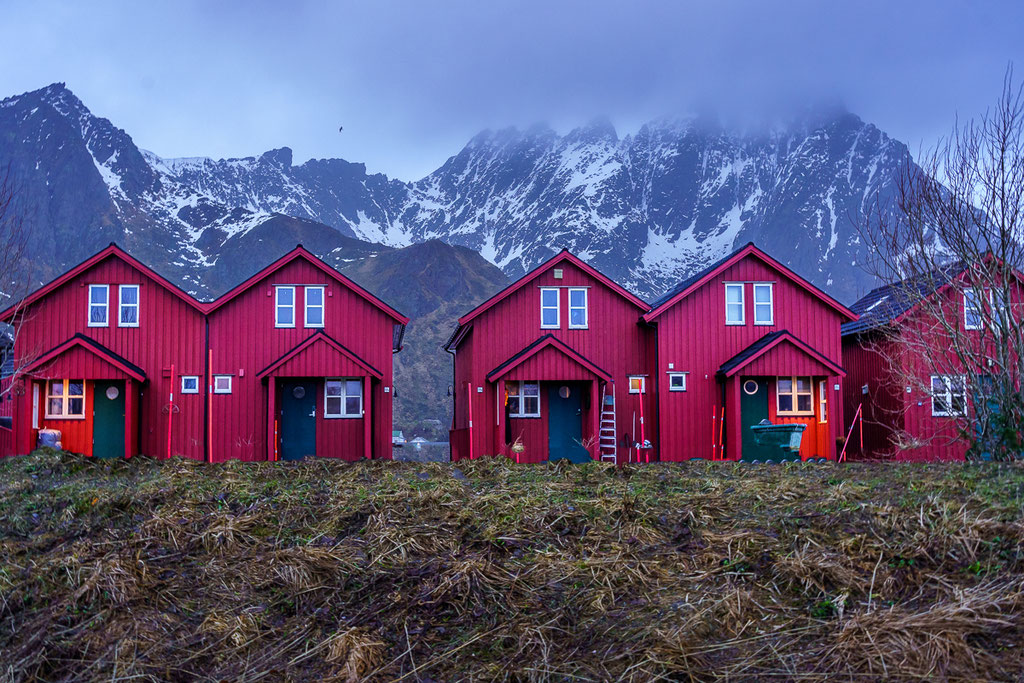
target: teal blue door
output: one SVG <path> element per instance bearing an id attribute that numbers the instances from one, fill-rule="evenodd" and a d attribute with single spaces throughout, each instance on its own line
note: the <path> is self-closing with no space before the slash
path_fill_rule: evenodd
<path id="1" fill-rule="evenodd" d="M 768 393 L 768 382 L 762 378 L 741 378 L 741 417 L 742 432 L 741 444 L 742 450 L 741 459 L 746 461 L 755 460 L 763 460 L 771 455 L 766 448 L 757 444 L 750 426 L 759 424 L 763 420 L 767 420 L 769 416 Z"/>
<path id="2" fill-rule="evenodd" d="M 93 406 L 93 456 L 100 458 L 123 458 L 125 454 L 125 401 L 123 381 L 98 381 L 94 383 Z"/>
<path id="3" fill-rule="evenodd" d="M 300 460 L 308 456 L 316 456 L 316 382 L 307 380 L 302 381 L 283 381 L 281 387 L 280 455 L 282 460 Z"/>
<path id="4" fill-rule="evenodd" d="M 574 463 L 582 463 L 592 460 L 591 456 L 582 444 L 582 406 L 580 385 L 575 383 L 550 383 L 547 394 L 549 457 L 550 461 L 566 459 Z"/>

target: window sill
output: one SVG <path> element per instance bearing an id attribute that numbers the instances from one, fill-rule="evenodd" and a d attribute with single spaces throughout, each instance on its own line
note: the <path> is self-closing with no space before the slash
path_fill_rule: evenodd
<path id="1" fill-rule="evenodd" d="M 540 329 L 545 329 L 556 330 L 561 329 L 561 325 L 550 325 L 546 326 L 541 324 Z"/>
<path id="2" fill-rule="evenodd" d="M 118 324 L 117 328 L 139 328 L 139 324 Z"/>
<path id="3" fill-rule="evenodd" d="M 92 328 L 105 328 L 110 326 L 106 323 L 91 323 L 91 322 L 87 324 L 87 327 Z"/>
<path id="4" fill-rule="evenodd" d="M 675 388 L 671 388 L 668 390 L 672 393 L 686 393 L 686 389 Z"/>
<path id="5" fill-rule="evenodd" d="M 356 419 L 361 419 L 364 417 L 362 414 L 358 415 L 328 415 L 324 414 L 324 419 L 345 419 L 349 420 Z"/>
<path id="6" fill-rule="evenodd" d="M 577 326 L 571 325 L 567 328 L 573 330 L 585 330 L 589 329 L 589 325 Z"/>
<path id="7" fill-rule="evenodd" d="M 813 411 L 807 412 L 785 412 L 777 411 L 777 417 L 815 417 L 815 413 Z"/>
<path id="8" fill-rule="evenodd" d="M 78 421 L 86 419 L 84 415 L 80 416 L 57 416 L 45 415 L 44 419 L 48 421 Z"/>
<path id="9" fill-rule="evenodd" d="M 746 326 L 746 322 L 730 322 L 726 321 L 725 325 L 728 326 L 732 326 L 737 327 L 742 326 Z"/>
<path id="10" fill-rule="evenodd" d="M 309 324 L 305 324 L 304 327 L 308 329 L 322 329 L 326 326 L 322 324 L 317 325 Z"/>
<path id="11" fill-rule="evenodd" d="M 294 329 L 296 326 L 293 324 L 289 325 L 275 324 L 275 329 Z"/>
<path id="12" fill-rule="evenodd" d="M 754 324 L 755 326 L 764 327 L 770 327 L 775 326 L 775 325 L 774 321 L 770 322 L 755 322 Z"/>
<path id="13" fill-rule="evenodd" d="M 508 419 L 541 419 L 541 414 L 532 415 L 510 414 Z"/>

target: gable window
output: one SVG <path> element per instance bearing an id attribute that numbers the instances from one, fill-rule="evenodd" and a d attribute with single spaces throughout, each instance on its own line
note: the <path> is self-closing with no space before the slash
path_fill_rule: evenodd
<path id="1" fill-rule="evenodd" d="M 745 325 L 744 283 L 725 283 L 726 321 L 726 325 Z"/>
<path id="2" fill-rule="evenodd" d="M 824 380 L 819 382 L 819 423 L 827 423 L 827 381 Z"/>
<path id="3" fill-rule="evenodd" d="M 324 414 L 325 418 L 355 418 L 363 416 L 363 380 L 355 378 L 325 380 L 325 397 Z"/>
<path id="4" fill-rule="evenodd" d="M 538 382 L 526 382 L 510 381 L 505 384 L 510 417 L 519 418 L 532 418 L 541 416 L 540 405 L 540 386 Z"/>
<path id="5" fill-rule="evenodd" d="M 569 316 L 569 328 L 584 329 L 588 327 L 589 320 L 588 309 L 588 290 L 584 288 L 571 288 L 568 290 Z"/>
<path id="6" fill-rule="evenodd" d="M 628 381 L 628 392 L 631 394 L 641 394 L 645 393 L 645 376 L 629 376 Z"/>
<path id="7" fill-rule="evenodd" d="M 214 375 L 214 382 L 213 389 L 215 394 L 232 394 L 232 375 Z"/>
<path id="8" fill-rule="evenodd" d="M 675 392 L 686 392 L 686 373 L 669 373 L 669 390 Z"/>
<path id="9" fill-rule="evenodd" d="M 776 386 L 777 402 L 777 414 L 782 415 L 813 415 L 813 396 L 812 385 L 810 377 L 778 377 Z"/>
<path id="10" fill-rule="evenodd" d="M 108 315 L 109 289 L 108 285 L 89 285 L 89 304 L 88 327 L 108 327 Z"/>
<path id="11" fill-rule="evenodd" d="M 957 375 L 941 375 L 937 376 L 931 376 L 932 416 L 960 416 L 966 414 L 966 377 Z"/>
<path id="12" fill-rule="evenodd" d="M 288 328 L 295 327 L 295 286 L 277 286 L 275 289 L 275 327 L 284 328 Z"/>
<path id="13" fill-rule="evenodd" d="M 754 325 L 774 325 L 773 287 L 772 283 L 755 283 L 753 286 L 754 310 Z"/>
<path id="14" fill-rule="evenodd" d="M 305 287 L 305 327 L 319 328 L 324 326 L 324 287 L 320 286 L 313 287 Z"/>
<path id="15" fill-rule="evenodd" d="M 966 330 L 979 330 L 982 326 L 981 296 L 977 289 L 964 289 L 964 321 Z"/>
<path id="16" fill-rule="evenodd" d="M 119 293 L 119 310 L 118 327 L 139 327 L 139 285 L 120 285 L 118 289 Z"/>
<path id="17" fill-rule="evenodd" d="M 548 329 L 556 329 L 560 328 L 559 293 L 559 288 L 540 288 L 541 328 Z"/>
<path id="18" fill-rule="evenodd" d="M 47 382 L 46 413 L 46 418 L 75 419 L 85 419 L 85 384 L 83 380 L 51 380 Z"/>
<path id="19" fill-rule="evenodd" d="M 181 394 L 199 394 L 199 380 L 198 376 L 181 376 Z"/>

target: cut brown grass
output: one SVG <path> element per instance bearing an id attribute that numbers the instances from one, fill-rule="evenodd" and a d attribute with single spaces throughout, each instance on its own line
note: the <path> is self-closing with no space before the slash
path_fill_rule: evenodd
<path id="1" fill-rule="evenodd" d="M 207 465 L 186 461 L 97 462 L 50 451 L 0 463 L 0 680 L 341 681 L 376 680 L 1017 680 L 1024 667 L 1024 468 L 1014 465 L 880 465 L 763 467 L 708 463 L 638 466 L 517 466 L 501 458 L 449 464 L 307 462 Z"/>

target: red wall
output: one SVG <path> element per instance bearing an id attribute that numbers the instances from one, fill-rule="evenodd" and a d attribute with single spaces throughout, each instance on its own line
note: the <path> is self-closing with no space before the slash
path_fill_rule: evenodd
<path id="1" fill-rule="evenodd" d="M 203 342 L 204 320 L 202 313 L 141 271 L 116 256 L 110 256 L 62 285 L 27 308 L 25 318 L 16 340 L 16 361 L 19 366 L 27 359 L 37 358 L 77 334 L 87 336 L 144 370 L 148 380 L 141 392 L 136 428 L 139 452 L 157 456 L 166 455 L 168 416 L 164 409 L 173 388 L 180 412 L 174 415 L 171 452 L 194 458 L 202 458 L 202 395 L 183 396 L 164 373 L 173 363 L 177 374 L 203 375 Z M 139 327 L 117 327 L 117 287 L 111 285 L 109 293 L 108 328 L 88 327 L 88 284 L 140 284 Z M 83 452 L 91 452 L 91 436 L 79 434 L 91 421 L 63 421 L 64 446 Z M 15 425 L 19 433 L 30 428 L 31 387 L 26 383 L 26 390 L 15 416 Z M 34 435 L 26 431 L 14 449 L 18 452 L 30 450 L 34 445 Z M 85 367 L 101 372 L 92 355 L 74 350 L 89 359 Z M 91 417 L 93 399 L 87 395 L 86 414 Z"/>
<path id="2" fill-rule="evenodd" d="M 539 338 L 550 333 L 613 377 L 615 384 L 618 438 L 631 429 L 634 412 L 639 416 L 640 396 L 627 394 L 627 375 L 647 373 L 653 349 L 652 329 L 638 323 L 642 310 L 600 281 L 566 259 L 552 264 L 532 280 L 468 323 L 473 328 L 457 348 L 455 360 L 455 429 L 467 428 L 470 397 L 473 423 L 472 450 L 474 457 L 508 451 L 502 448 L 503 434 L 498 434 L 499 400 L 497 383 L 488 382 L 485 375 Z M 588 286 L 589 328 L 584 330 L 568 330 L 568 295 L 561 292 L 561 329 L 541 329 L 539 287 Z M 547 459 L 547 399 L 542 390 L 540 419 L 515 419 L 512 428 L 513 439 L 522 431 L 526 454 L 520 460 L 534 462 Z M 583 377 L 575 364 L 567 363 L 563 354 L 546 349 L 529 362 L 528 368 L 534 380 L 567 380 Z M 644 398 L 644 409 L 648 422 L 647 437 L 656 444 L 655 401 L 649 391 Z M 583 435 L 585 439 L 595 416 L 585 413 Z M 563 279 L 554 279 L 553 269 L 562 268 Z M 625 451 L 619 443 L 620 458 L 625 462 Z M 513 379 L 521 375 L 518 370 L 507 379 Z M 471 384 L 472 394 L 466 393 Z"/>
<path id="3" fill-rule="evenodd" d="M 212 394 L 212 447 L 214 459 L 263 460 L 268 455 L 268 385 L 256 375 L 321 329 L 303 327 L 304 285 L 326 286 L 324 332 L 382 373 L 383 381 L 372 382 L 369 417 L 373 427 L 374 457 L 391 457 L 392 392 L 392 336 L 394 320 L 368 301 L 302 258 L 289 262 L 210 314 L 211 375 L 233 374 L 232 394 Z M 361 420 L 324 420 L 318 417 L 318 455 L 351 459 L 362 457 L 364 440 Z M 296 328 L 274 328 L 275 284 L 296 285 Z M 292 363 L 295 372 L 311 372 L 318 376 L 336 376 L 336 355 L 317 359 L 318 345 L 311 349 L 313 356 Z M 322 388 L 318 400 L 318 415 L 322 415 Z"/>
<path id="4" fill-rule="evenodd" d="M 841 364 L 840 329 L 842 319 L 837 311 L 757 258 L 748 255 L 723 271 L 656 318 L 658 351 L 657 377 L 661 420 L 661 459 L 682 460 L 694 457 L 710 458 L 712 453 L 712 409 L 722 410 L 722 387 L 715 375 L 721 365 L 765 335 L 785 329 L 837 364 Z M 834 376 L 829 379 L 829 406 L 832 412 L 821 436 L 814 434 L 814 443 L 828 450 L 818 455 L 835 458 L 834 444 L 843 423 L 841 391 L 834 391 L 833 386 L 843 380 Z M 751 282 L 774 282 L 774 326 L 753 326 L 753 295 Z M 725 296 L 723 282 L 747 282 L 745 293 L 747 325 L 725 325 Z M 726 457 L 737 458 L 740 438 L 738 387 L 729 392 L 726 416 Z M 668 372 L 687 372 L 687 392 L 669 392 Z M 788 349 L 783 353 L 791 361 L 794 375 L 806 370 L 806 357 Z M 739 371 L 741 376 L 756 375 L 766 370 L 754 360 L 754 367 Z"/>

